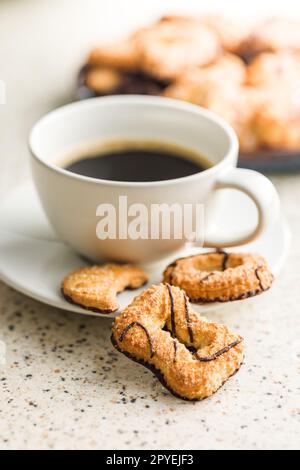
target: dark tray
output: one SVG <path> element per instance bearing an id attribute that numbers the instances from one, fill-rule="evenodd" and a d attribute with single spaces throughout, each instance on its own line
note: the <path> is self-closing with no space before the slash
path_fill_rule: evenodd
<path id="1" fill-rule="evenodd" d="M 266 150 L 262 149 L 262 150 L 252 155 L 239 155 L 239 161 L 238 166 L 242 168 L 246 168 L 256 170 L 264 173 L 267 172 L 289 172 L 300 171 L 300 148 L 299 151 L 273 150 Z"/>

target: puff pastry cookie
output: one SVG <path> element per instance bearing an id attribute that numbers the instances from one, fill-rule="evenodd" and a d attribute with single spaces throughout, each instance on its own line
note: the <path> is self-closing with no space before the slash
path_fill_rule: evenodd
<path id="1" fill-rule="evenodd" d="M 140 66 L 145 73 L 158 79 L 167 81 L 176 78 L 188 68 L 207 64 L 215 60 L 220 53 L 220 47 L 218 39 L 215 33 L 208 27 L 191 22 L 187 23 L 183 22 L 178 28 L 178 22 L 162 22 L 143 30 L 138 34 L 138 38 L 141 55 L 141 61 Z"/>
<path id="2" fill-rule="evenodd" d="M 166 15 L 161 18 L 160 22 L 176 24 L 179 29 L 183 24 L 188 25 L 198 25 L 199 27 L 203 26 L 211 28 L 218 38 L 221 46 L 226 51 L 235 52 L 247 38 L 250 31 L 250 26 L 243 22 L 237 23 L 228 18 L 217 15 L 188 16 L 182 15 Z"/>
<path id="3" fill-rule="evenodd" d="M 212 252 L 184 258 L 178 260 L 167 267 L 164 273 L 164 281 L 174 286 L 178 286 L 184 290 L 192 301 L 197 303 L 218 302 L 223 302 L 244 299 L 261 293 L 269 289 L 273 281 L 273 276 L 264 258 L 258 254 L 238 253 Z"/>
<path id="4" fill-rule="evenodd" d="M 299 149 L 300 145 L 300 102 L 298 97 L 300 88 L 298 82 L 291 83 L 289 87 L 282 87 L 280 80 L 278 83 L 268 87 L 268 89 L 262 89 L 260 92 L 264 94 L 260 106 L 258 106 L 255 117 L 255 132 L 262 146 L 273 149 L 295 151 Z"/>
<path id="5" fill-rule="evenodd" d="M 144 271 L 133 266 L 127 265 L 108 264 L 101 266 L 97 266 L 82 268 L 68 275 L 64 280 L 62 286 L 62 293 L 66 300 L 89 310 L 101 313 L 111 313 L 118 310 L 119 306 L 116 298 L 118 293 L 126 289 L 137 289 L 146 283 L 148 279 Z"/>
<path id="6" fill-rule="evenodd" d="M 282 51 L 280 52 L 267 52 L 259 54 L 256 58 L 254 58 L 248 67 L 247 72 L 248 78 L 247 76 L 248 83 L 252 86 L 272 86 L 273 82 L 275 84 L 281 83 L 282 88 L 290 88 L 294 81 L 298 83 L 300 72 L 300 54 L 291 53 L 289 52 Z"/>
<path id="7" fill-rule="evenodd" d="M 119 71 L 112 68 L 106 67 L 94 67 L 86 71 L 85 78 L 85 84 L 88 88 L 93 90 L 97 95 L 108 95 L 113 93 L 120 89 L 123 81 L 123 76 Z"/>
<path id="8" fill-rule="evenodd" d="M 165 91 L 165 95 L 175 98 L 181 97 L 176 95 L 176 90 L 182 89 L 187 92 L 193 88 L 193 86 L 201 90 L 201 87 L 207 84 L 212 84 L 214 83 L 219 86 L 223 83 L 225 86 L 227 81 L 232 82 L 237 85 L 241 84 L 247 79 L 246 67 L 242 59 L 233 54 L 227 53 L 212 63 L 205 66 L 192 68 L 188 73 L 184 73 L 175 80 Z M 190 101 L 189 96 L 183 98 Z M 196 96 L 192 97 L 195 101 Z"/>
<path id="9" fill-rule="evenodd" d="M 165 387 L 169 389 L 174 395 L 187 400 L 200 400 L 210 396 L 220 388 L 228 378 L 237 372 L 243 362 L 243 339 L 237 334 L 233 333 L 224 325 L 211 322 L 192 311 L 186 294 L 178 288 L 163 284 L 152 286 L 135 299 L 115 320 L 112 327 L 112 341 L 115 347 L 127 356 L 144 365 L 154 372 Z"/>
<path id="10" fill-rule="evenodd" d="M 240 48 L 244 41 L 248 38 L 250 31 L 250 26 L 246 23 L 241 21 L 239 22 L 235 22 L 228 18 L 223 17 L 218 15 L 206 15 L 201 18 L 201 21 L 208 26 L 212 28 L 212 30 L 216 32 L 221 44 L 224 49 L 230 52 L 237 52 Z"/>
<path id="11" fill-rule="evenodd" d="M 140 56 L 135 34 L 125 39 L 116 43 L 104 44 L 93 49 L 88 58 L 88 65 L 93 66 L 102 66 L 124 71 L 133 71 L 139 68 L 139 64 Z"/>

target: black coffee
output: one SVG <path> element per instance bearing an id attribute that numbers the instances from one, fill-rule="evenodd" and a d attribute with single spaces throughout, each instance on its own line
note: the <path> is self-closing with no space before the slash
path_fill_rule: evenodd
<path id="1" fill-rule="evenodd" d="M 134 182 L 143 182 L 160 181 L 179 178 L 195 174 L 204 170 L 210 166 L 204 164 L 199 157 L 199 163 L 184 155 L 180 155 L 166 148 L 158 149 L 154 149 L 146 148 L 127 148 L 102 152 L 94 156 L 84 156 L 65 166 L 65 170 L 81 175 L 97 179 L 102 179 L 115 181 Z"/>

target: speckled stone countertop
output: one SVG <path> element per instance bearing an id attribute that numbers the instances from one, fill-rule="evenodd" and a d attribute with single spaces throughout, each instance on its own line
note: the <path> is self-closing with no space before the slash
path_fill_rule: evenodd
<path id="1" fill-rule="evenodd" d="M 226 323 L 245 337 L 247 350 L 244 367 L 218 393 L 205 401 L 196 403 L 182 402 L 166 392 L 150 372 L 115 351 L 110 342 L 110 320 L 79 316 L 42 305 L 0 283 L 0 340 L 7 344 L 7 364 L 0 366 L 0 449 L 239 449 L 299 449 L 300 435 L 300 321 L 299 317 L 300 295 L 299 283 L 300 263 L 300 174 L 273 178 L 281 196 L 284 210 L 293 232 L 293 243 L 289 259 L 271 291 L 258 298 L 225 307 L 221 312 L 210 312 L 208 318 Z M 99 2 L 91 1 L 92 8 L 87 13 L 83 1 L 40 2 L 33 0 L 22 2 L 11 0 L 0 2 L 1 79 L 7 83 L 7 105 L 0 105 L 1 125 L 0 157 L 1 161 L 0 196 L 5 197 L 7 189 L 28 177 L 28 160 L 26 138 L 29 128 L 40 115 L 70 99 L 74 75 L 85 51 L 99 36 Z M 88 32 L 80 30 L 82 14 L 89 22 Z M 106 13 L 106 18 L 116 10 L 114 4 Z M 71 2 L 73 10 L 72 22 L 68 21 Z M 66 36 L 69 40 L 59 47 Z"/>

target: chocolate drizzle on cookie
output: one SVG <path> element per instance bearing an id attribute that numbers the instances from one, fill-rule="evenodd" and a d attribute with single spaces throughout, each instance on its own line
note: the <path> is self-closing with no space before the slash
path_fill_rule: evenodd
<path id="1" fill-rule="evenodd" d="M 167 268 L 164 273 L 164 282 L 175 285 L 185 291 L 191 302 L 196 303 L 226 302 L 244 299 L 263 293 L 271 287 L 274 278 L 266 261 L 260 254 L 226 252 L 219 249 L 217 250 L 208 252 L 182 258 L 180 264 L 178 263 L 176 267 Z M 174 279 L 173 274 L 174 270 L 176 274 Z"/>
<path id="2" fill-rule="evenodd" d="M 140 322 L 134 321 L 125 328 L 119 338 L 119 342 L 122 342 L 125 338 L 125 337 L 129 330 L 135 326 L 138 326 L 143 329 L 147 337 L 149 345 L 150 351 L 150 357 L 152 358 L 154 355 L 153 343 L 151 337 L 147 328 L 142 324 Z"/>
<path id="3" fill-rule="evenodd" d="M 175 318 L 174 299 L 171 286 L 168 284 L 166 285 L 169 293 L 171 305 L 171 334 L 173 338 L 176 336 L 176 329 Z"/>
<path id="4" fill-rule="evenodd" d="M 188 297 L 185 295 L 184 294 L 185 305 L 186 319 L 187 325 L 190 341 L 193 344 L 194 341 L 193 332 L 190 320 L 189 304 Z"/>
<path id="5" fill-rule="evenodd" d="M 201 400 L 211 395 L 222 386 L 225 382 L 241 365 L 243 358 L 243 346 L 233 348 L 242 341 L 241 337 L 231 332 L 226 326 L 210 322 L 192 310 L 185 292 L 176 287 L 172 287 L 167 284 L 161 284 L 152 286 L 138 297 L 115 320 L 112 327 L 112 341 L 116 348 L 134 360 L 142 363 L 151 369 L 155 368 L 163 379 L 163 383 L 176 394 L 186 399 L 193 400 Z M 187 327 L 191 320 L 193 329 L 192 338 L 194 345 L 189 341 Z M 122 344 L 127 334 L 134 326 L 141 328 L 143 333 L 133 330 Z M 210 345 L 210 355 L 206 354 L 205 345 Z M 150 346 L 150 353 L 144 335 L 145 333 Z M 216 360 L 213 367 L 206 363 Z M 154 360 L 150 360 L 154 354 L 154 346 L 155 350 Z M 216 359 L 223 354 L 222 360 Z"/>
<path id="6" fill-rule="evenodd" d="M 217 254 L 223 255 L 223 258 L 221 266 L 221 271 L 225 271 L 227 268 L 227 263 L 229 258 L 229 254 L 227 252 L 220 248 L 217 248 L 216 251 Z"/>
<path id="7" fill-rule="evenodd" d="M 229 254 L 225 252 L 223 252 L 223 256 L 222 269 L 221 267 L 222 271 L 225 271 L 227 268 L 227 263 L 229 258 Z"/>
<path id="8" fill-rule="evenodd" d="M 233 342 L 232 343 L 213 354 L 209 356 L 199 356 L 198 352 L 195 353 L 195 357 L 201 362 L 210 362 L 215 360 L 219 357 L 227 352 L 234 347 L 241 343 L 243 340 L 244 339 L 240 338 L 239 339 Z"/>
<path id="9" fill-rule="evenodd" d="M 177 341 L 174 337 L 173 341 L 174 349 L 174 354 L 173 363 L 177 362 L 176 361 L 177 353 L 178 346 Z"/>

